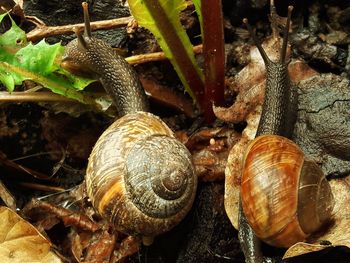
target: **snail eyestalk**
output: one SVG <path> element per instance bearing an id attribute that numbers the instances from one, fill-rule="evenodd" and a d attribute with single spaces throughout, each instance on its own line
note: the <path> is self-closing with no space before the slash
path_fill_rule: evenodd
<path id="1" fill-rule="evenodd" d="M 75 27 L 73 30 L 75 33 L 77 37 L 78 41 L 78 48 L 83 49 L 81 50 L 86 50 L 87 48 L 87 44 L 82 34 L 79 30 L 79 29 Z"/>
<path id="2" fill-rule="evenodd" d="M 90 18 L 88 10 L 88 6 L 87 2 L 83 2 L 82 4 L 84 16 L 84 20 L 85 28 L 84 32 L 86 36 L 90 38 L 91 37 L 91 33 Z"/>
<path id="3" fill-rule="evenodd" d="M 293 6 L 289 6 L 288 9 L 288 13 L 287 20 L 284 31 L 283 41 L 280 55 L 280 59 L 281 63 L 285 63 L 285 60 L 287 47 L 289 32 L 291 18 L 291 14 L 293 9 Z"/>
<path id="4" fill-rule="evenodd" d="M 272 34 L 274 38 L 277 38 L 278 36 L 278 23 L 276 18 L 278 17 L 276 10 L 275 3 L 274 5 L 274 0 L 270 0 L 270 14 L 269 16 L 272 30 Z"/>
<path id="5" fill-rule="evenodd" d="M 267 55 L 265 51 L 262 47 L 260 42 L 256 36 L 256 33 L 255 35 L 254 31 L 250 25 L 248 19 L 244 17 L 243 22 L 246 26 L 252 38 L 260 53 L 266 65 L 269 64 L 270 60 Z"/>

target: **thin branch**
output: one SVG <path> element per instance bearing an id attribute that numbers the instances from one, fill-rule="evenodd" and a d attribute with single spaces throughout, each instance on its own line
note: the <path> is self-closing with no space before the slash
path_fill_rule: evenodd
<path id="1" fill-rule="evenodd" d="M 20 182 L 19 185 L 26 188 L 31 189 L 47 192 L 52 192 L 56 193 L 65 191 L 65 189 L 64 188 L 52 186 L 35 183 L 24 182 Z"/>
<path id="2" fill-rule="evenodd" d="M 139 64 L 154 61 L 158 61 L 165 60 L 169 59 L 165 56 L 164 52 L 155 52 L 153 53 L 143 54 L 131 56 L 126 58 L 126 61 L 131 64 Z M 203 48 L 202 44 L 194 46 L 193 45 L 193 50 L 195 54 L 201 54 L 203 49 Z"/>
<path id="3" fill-rule="evenodd" d="M 41 39 L 51 36 L 60 35 L 65 35 L 74 34 L 74 28 L 77 28 L 79 30 L 84 30 L 84 23 L 80 23 L 78 24 L 59 26 L 48 26 L 44 25 L 38 26 L 33 30 L 27 33 L 27 39 L 34 42 Z M 120 27 L 127 25 L 128 23 L 132 21 L 133 17 L 129 16 L 130 17 L 125 17 L 121 18 L 106 20 L 101 21 L 91 22 L 91 30 L 108 29 Z"/>
<path id="4" fill-rule="evenodd" d="M 66 97 L 50 92 L 12 92 L 10 93 L 6 91 L 2 91 L 4 92 L 0 92 L 0 102 L 74 102 L 77 100 L 70 99 Z"/>
<path id="5" fill-rule="evenodd" d="M 31 175 L 32 176 L 35 178 L 43 180 L 56 181 L 56 179 L 46 175 L 46 174 L 36 171 L 22 165 L 18 164 L 15 162 L 7 158 L 6 154 L 0 151 L 0 164 L 10 170 L 19 172 Z"/>

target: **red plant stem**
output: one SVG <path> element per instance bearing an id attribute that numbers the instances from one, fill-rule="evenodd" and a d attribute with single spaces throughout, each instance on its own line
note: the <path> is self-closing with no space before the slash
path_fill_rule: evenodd
<path id="1" fill-rule="evenodd" d="M 163 35 L 170 49 L 175 51 L 173 54 L 176 61 L 181 69 L 183 70 L 184 77 L 193 92 L 198 104 L 206 117 L 207 111 L 206 106 L 204 98 L 204 84 L 191 60 L 187 54 L 182 42 L 177 36 L 176 31 L 165 12 L 160 4 L 159 0 L 148 0 L 143 2 L 149 10 L 159 30 Z"/>
<path id="2" fill-rule="evenodd" d="M 225 62 L 224 43 L 223 17 L 222 12 L 222 6 L 221 1 L 215 0 L 202 0 L 201 5 L 203 21 L 203 52 L 205 61 L 204 63 L 205 85 L 205 93 L 204 98 L 205 102 L 203 108 L 206 113 L 205 116 L 207 122 L 211 122 L 214 120 L 214 116 L 212 106 L 214 104 L 218 106 L 222 105 L 224 97 Z"/>

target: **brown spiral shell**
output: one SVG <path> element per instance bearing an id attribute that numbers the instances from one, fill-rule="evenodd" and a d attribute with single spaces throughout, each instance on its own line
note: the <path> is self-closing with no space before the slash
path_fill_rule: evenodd
<path id="1" fill-rule="evenodd" d="M 176 225 L 187 213 L 191 207 L 196 193 L 197 181 L 189 152 L 184 145 L 174 138 L 173 133 L 158 117 L 146 112 L 138 112 L 133 114 L 128 114 L 114 122 L 101 136 L 94 147 L 89 158 L 86 179 L 86 186 L 88 195 L 94 207 L 102 217 L 107 219 L 120 231 L 132 235 L 137 235 L 145 237 L 151 237 L 167 231 Z"/>
<path id="2" fill-rule="evenodd" d="M 271 245 L 279 247 L 288 247 L 300 241 L 302 241 L 310 234 L 318 230 L 326 221 L 330 219 L 334 204 L 333 196 L 331 192 L 331 188 L 322 171 L 314 162 L 307 160 L 299 147 L 293 142 L 287 138 L 275 135 L 264 135 L 258 137 L 250 144 L 246 153 L 242 172 L 241 191 L 241 199 L 244 212 L 249 223 L 258 237 Z"/>

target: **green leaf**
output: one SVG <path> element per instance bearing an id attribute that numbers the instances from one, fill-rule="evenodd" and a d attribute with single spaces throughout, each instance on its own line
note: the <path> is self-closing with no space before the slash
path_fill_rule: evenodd
<path id="1" fill-rule="evenodd" d="M 12 76 L 8 73 L 0 69 L 0 81 L 7 87 L 8 91 L 12 92 L 14 88 L 14 80 Z"/>
<path id="2" fill-rule="evenodd" d="M 21 47 L 25 46 L 27 44 L 26 35 L 24 31 L 18 27 L 10 16 L 9 16 L 11 20 L 11 29 L 5 32 L 4 34 L 0 35 L 0 48 L 3 49 L 8 49 L 7 51 L 11 53 L 15 52 L 16 51 Z M 8 15 L 9 14 L 5 13 L 1 15 L 0 16 L 0 23 L 1 23 L 4 17 Z"/>
<path id="3" fill-rule="evenodd" d="M 129 6 L 133 15 L 140 25 L 144 26 L 153 33 L 164 52 L 171 62 L 179 76 L 186 89 L 191 96 L 201 103 L 204 89 L 204 77 L 201 70 L 196 63 L 191 43 L 185 31 L 180 22 L 179 14 L 187 5 L 186 0 L 128 0 Z"/>
<path id="4" fill-rule="evenodd" d="M 77 90 L 82 90 L 95 80 L 78 77 L 60 68 L 60 58 L 64 51 L 64 47 L 57 43 L 51 46 L 43 40 L 36 44 L 28 43 L 25 32 L 16 25 L 11 18 L 12 25 L 10 29 L 0 36 L 0 80 L 10 92 L 14 90 L 15 85 L 20 85 L 23 80 L 32 80 L 56 93 L 79 101 L 84 103 L 93 104 L 97 104 L 94 100 L 85 94 Z M 7 14 L 0 15 L 0 16 L 0 22 L 1 22 Z"/>
<path id="5" fill-rule="evenodd" d="M 58 94 L 71 98 L 75 99 L 83 103 L 88 104 L 95 104 L 95 101 L 91 97 L 87 96 L 82 93 L 77 91 L 78 90 L 73 89 L 71 83 L 65 80 L 63 76 L 57 75 L 53 73 L 49 75 L 45 76 L 41 75 L 17 66 L 4 62 L 0 62 L 0 78 L 4 85 L 15 83 L 11 81 L 17 80 L 20 84 L 21 80 L 30 79 L 36 82 L 41 84 L 46 87 L 50 87 L 51 90 Z M 6 73 L 12 78 L 1 77 L 4 75 L 3 72 L 11 72 L 11 74 Z M 11 91 L 11 89 L 8 90 Z"/>
<path id="6" fill-rule="evenodd" d="M 34 45 L 30 43 L 24 48 L 20 49 L 14 56 L 13 65 L 17 65 L 21 67 L 43 75 L 47 75 L 52 72 L 53 68 L 53 64 L 58 52 L 61 47 L 59 43 L 53 45 L 49 45 L 43 40 L 38 43 L 39 44 Z"/>

